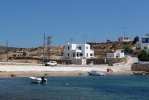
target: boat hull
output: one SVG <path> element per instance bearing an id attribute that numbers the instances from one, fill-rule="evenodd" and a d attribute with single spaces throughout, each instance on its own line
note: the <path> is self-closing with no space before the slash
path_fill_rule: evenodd
<path id="1" fill-rule="evenodd" d="M 105 76 L 106 74 L 101 72 L 93 71 L 89 72 L 88 71 L 89 76 Z"/>
<path id="2" fill-rule="evenodd" d="M 41 78 L 33 77 L 28 77 L 31 79 L 32 83 L 41 84 L 47 84 L 47 79 L 44 80 L 44 82 Z"/>

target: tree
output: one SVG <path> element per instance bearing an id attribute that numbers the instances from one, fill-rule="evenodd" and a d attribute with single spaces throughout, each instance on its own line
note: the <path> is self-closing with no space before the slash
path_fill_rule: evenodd
<path id="1" fill-rule="evenodd" d="M 137 36 L 136 36 L 133 41 L 134 45 L 135 44 L 139 41 L 139 37 Z"/>

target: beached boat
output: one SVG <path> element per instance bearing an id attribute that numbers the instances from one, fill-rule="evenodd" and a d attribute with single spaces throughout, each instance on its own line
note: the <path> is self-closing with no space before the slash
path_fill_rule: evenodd
<path id="1" fill-rule="evenodd" d="M 29 77 L 32 81 L 32 83 L 43 84 L 47 84 L 47 79 L 43 77 L 39 78 L 35 77 Z"/>
<path id="2" fill-rule="evenodd" d="M 102 72 L 96 71 L 92 70 L 94 71 L 88 72 L 89 76 L 105 76 L 106 74 Z"/>
<path id="3" fill-rule="evenodd" d="M 149 72 L 141 71 L 136 71 L 132 73 L 135 75 L 149 75 Z"/>

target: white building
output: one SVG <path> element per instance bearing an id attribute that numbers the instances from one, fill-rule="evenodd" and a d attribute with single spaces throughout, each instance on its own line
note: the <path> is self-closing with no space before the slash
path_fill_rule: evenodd
<path id="1" fill-rule="evenodd" d="M 130 42 L 131 40 L 129 37 L 125 36 L 121 37 L 120 38 L 119 36 L 118 41 L 125 42 Z"/>
<path id="2" fill-rule="evenodd" d="M 115 50 L 117 51 L 112 51 L 108 53 L 107 54 L 107 58 L 124 58 L 125 57 L 124 52 L 123 50 Z"/>
<path id="3" fill-rule="evenodd" d="M 30 53 L 29 52 L 25 50 L 20 50 L 22 51 L 17 51 L 11 54 L 10 56 L 13 57 L 26 57 L 30 56 Z"/>
<path id="4" fill-rule="evenodd" d="M 64 48 L 63 54 L 63 58 L 66 59 L 84 59 L 93 58 L 94 56 L 94 51 L 92 50 L 91 49 L 89 44 L 70 44 L 68 43 Z"/>
<path id="5" fill-rule="evenodd" d="M 149 49 L 149 34 L 144 34 L 146 35 L 142 37 L 138 43 L 137 42 L 136 48 L 138 48 L 142 50 L 145 49 Z"/>

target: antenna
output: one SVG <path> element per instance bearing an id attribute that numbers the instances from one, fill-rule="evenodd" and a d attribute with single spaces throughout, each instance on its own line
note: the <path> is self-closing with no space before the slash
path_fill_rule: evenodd
<path id="1" fill-rule="evenodd" d="M 45 44 L 46 36 L 44 32 L 43 43 L 43 56 L 42 61 L 44 64 L 45 60 L 45 53 L 44 48 L 45 50 L 45 46 L 46 42 Z"/>
<path id="2" fill-rule="evenodd" d="M 125 32 L 126 28 L 124 25 L 124 40 L 126 36 Z"/>
<path id="3" fill-rule="evenodd" d="M 74 40 L 74 38 L 72 37 L 70 37 L 70 43 L 72 44 Z"/>
<path id="4" fill-rule="evenodd" d="M 83 42 L 85 45 L 86 41 L 86 34 L 83 34 Z"/>
<path id="5" fill-rule="evenodd" d="M 51 39 L 53 37 L 47 36 L 47 50 L 49 61 L 50 59 L 50 51 Z"/>

